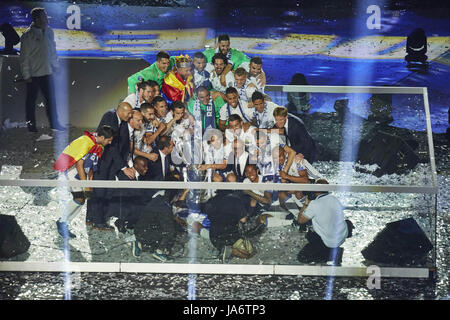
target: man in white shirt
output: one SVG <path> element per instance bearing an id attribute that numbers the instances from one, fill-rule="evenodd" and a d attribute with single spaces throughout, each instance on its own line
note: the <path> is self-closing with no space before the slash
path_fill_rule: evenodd
<path id="1" fill-rule="evenodd" d="M 249 123 L 244 123 L 241 117 L 237 114 L 232 114 L 229 118 L 229 123 L 228 127 L 225 131 L 225 148 L 231 151 L 230 145 L 234 140 L 238 139 L 244 142 L 245 149 L 251 154 L 255 154 L 254 153 L 256 146 L 255 132 L 256 128 Z"/>
<path id="2" fill-rule="evenodd" d="M 171 137 L 175 144 L 175 145 L 186 136 L 191 136 L 193 133 L 193 120 L 190 115 L 186 110 L 185 104 L 180 101 L 177 102 L 172 104 L 173 111 L 172 109 L 173 118 L 176 119 L 172 127 Z"/>
<path id="3" fill-rule="evenodd" d="M 156 142 L 161 133 L 167 128 L 164 122 L 160 122 L 156 119 L 155 110 L 154 106 L 149 103 L 143 103 L 140 107 L 141 112 L 143 116 L 144 120 L 143 128 L 139 134 L 143 136 L 142 140 L 138 141 L 137 148 L 143 152 L 150 153 L 154 150 L 156 150 Z"/>
<path id="4" fill-rule="evenodd" d="M 255 127 L 260 128 L 271 129 L 275 124 L 275 119 L 273 113 L 276 108 L 280 106 L 270 101 L 265 101 L 264 96 L 261 92 L 256 91 L 252 94 L 251 98 L 253 110 L 252 123 Z"/>
<path id="5" fill-rule="evenodd" d="M 229 148 L 226 149 L 223 142 L 223 135 L 218 129 L 214 129 L 208 132 L 209 138 L 205 139 L 202 144 L 204 164 L 201 165 L 197 168 L 200 170 L 208 170 L 208 174 L 210 175 L 210 181 L 217 182 L 221 182 L 225 180 L 225 176 L 223 175 L 223 171 L 226 167 L 226 161 L 228 158 L 229 151 L 228 153 Z"/>
<path id="6" fill-rule="evenodd" d="M 153 100 L 152 105 L 154 106 L 156 119 L 160 122 L 164 122 L 166 125 L 171 119 L 172 121 L 172 116 L 169 111 L 167 103 L 162 96 L 156 96 Z"/>
<path id="7" fill-rule="evenodd" d="M 250 205 L 251 211 L 261 211 L 262 209 L 267 210 L 270 206 L 272 202 L 272 192 L 267 190 L 243 190 L 244 193 L 250 196 L 251 200 L 250 201 Z M 245 168 L 245 175 L 246 177 L 243 182 L 246 183 L 263 183 L 263 177 L 258 172 L 258 167 L 254 164 L 248 164 Z"/>
<path id="8" fill-rule="evenodd" d="M 133 159 L 140 156 L 152 161 L 157 161 L 157 154 L 148 149 L 144 151 L 142 147 L 142 143 L 145 133 L 145 129 L 143 128 L 144 122 L 144 118 L 141 112 L 137 110 L 133 110 L 132 115 L 128 122 L 128 126 L 130 138 L 130 148 L 133 152 L 129 154 L 128 160 L 128 164 L 130 168 L 133 166 Z"/>
<path id="9" fill-rule="evenodd" d="M 214 69 L 210 71 L 210 78 L 209 79 L 213 89 L 220 92 L 225 93 L 227 88 L 233 85 L 234 79 L 233 73 L 230 71 L 225 74 L 225 70 L 228 64 L 228 60 L 226 56 L 221 53 L 216 53 L 212 58 L 212 65 Z M 207 65 L 206 70 L 210 70 L 212 67 Z"/>
<path id="10" fill-rule="evenodd" d="M 146 102 L 150 104 L 153 98 L 153 91 L 154 91 L 150 83 L 149 84 L 150 79 L 149 81 L 142 81 L 137 84 L 137 96 L 136 93 L 132 93 L 125 98 L 123 102 L 127 102 L 134 108 L 132 109 L 139 108 L 144 103 Z"/>
<path id="11" fill-rule="evenodd" d="M 174 144 L 175 149 L 172 155 L 174 163 L 178 165 L 185 164 L 183 165 L 194 164 L 201 164 L 202 153 L 201 137 L 194 136 L 194 122 L 193 118 L 186 110 L 185 104 L 179 100 L 172 103 L 173 123 L 170 135 Z M 190 143 L 194 141 L 194 144 Z"/>
<path id="12" fill-rule="evenodd" d="M 40 89 L 46 101 L 46 111 L 51 129 L 62 131 L 67 130 L 58 121 L 53 74 L 58 68 L 58 60 L 53 30 L 48 25 L 48 19 L 44 8 L 34 8 L 31 12 L 32 22 L 29 28 L 25 31 L 21 37 L 20 63 L 22 75 L 27 87 L 26 106 L 26 121 L 29 132 L 37 132 L 36 124 L 35 109 L 36 101 Z"/>
<path id="13" fill-rule="evenodd" d="M 252 153 L 251 158 L 252 160 L 256 159 L 257 165 L 260 173 L 263 177 L 263 182 L 269 181 L 278 183 L 281 182 L 280 172 L 287 172 L 291 166 L 295 159 L 296 154 L 294 150 L 279 141 L 278 136 L 275 134 L 268 135 L 264 130 L 258 130 L 255 136 L 256 142 L 256 147 Z M 279 158 L 279 149 L 282 152 L 283 158 Z M 279 192 L 274 192 L 274 199 L 276 194 Z"/>
<path id="14" fill-rule="evenodd" d="M 253 114 L 253 110 L 249 108 L 246 102 L 239 100 L 239 95 L 237 89 L 233 87 L 226 88 L 226 97 L 227 103 L 222 106 L 219 112 L 219 129 L 223 131 L 227 128 L 227 123 L 229 118 L 232 114 L 236 114 L 240 116 L 244 123 L 251 121 Z"/>
<path id="15" fill-rule="evenodd" d="M 342 257 L 342 249 L 338 248 L 344 243 L 345 239 L 352 236 L 352 230 L 354 227 L 350 220 L 345 220 L 344 216 L 343 207 L 339 200 L 328 192 L 313 192 L 306 200 L 298 215 L 298 224 L 304 224 L 311 220 L 313 230 L 309 230 L 306 236 L 308 243 L 299 253 L 298 260 L 305 263 L 316 262 L 324 262 L 331 261 L 336 265 Z M 318 184 L 329 184 L 325 179 L 320 179 L 315 182 Z"/>
<path id="16" fill-rule="evenodd" d="M 314 168 L 312 166 L 301 154 L 297 154 L 293 162 L 289 167 L 286 164 L 287 170 L 283 171 L 279 171 L 279 176 L 282 183 L 309 183 L 310 179 L 315 180 L 321 177 L 320 173 Z M 299 190 L 295 191 L 280 191 L 278 195 L 280 206 L 286 210 L 288 210 L 285 203 L 292 195 L 294 195 L 293 199 L 299 208 L 303 206 L 304 201 L 305 201 L 303 192 Z M 274 149 L 273 156 L 277 158 L 280 164 L 284 163 L 286 159 L 286 152 L 283 148 L 279 147 Z"/>
<path id="17" fill-rule="evenodd" d="M 197 90 L 200 86 L 207 88 L 208 90 L 211 88 L 211 84 L 209 79 L 210 77 L 210 72 L 208 72 L 205 68 L 207 63 L 206 58 L 202 52 L 196 52 L 193 57 L 193 74 L 195 89 Z"/>
<path id="18" fill-rule="evenodd" d="M 269 211 L 273 200 L 273 191 L 267 190 L 244 190 L 242 191 L 250 197 L 250 209 L 249 207 L 250 216 L 255 216 L 259 215 L 258 220 L 268 228 L 275 227 L 280 227 L 290 225 L 293 223 L 285 218 L 287 214 L 284 212 L 279 212 Z M 263 183 L 263 176 L 258 171 L 256 164 L 247 164 L 245 171 L 246 179 L 242 182 L 247 183 Z"/>
<path id="19" fill-rule="evenodd" d="M 240 67 L 235 70 L 234 75 L 234 82 L 233 87 L 235 87 L 238 91 L 239 95 L 239 99 L 248 103 L 250 108 L 252 103 L 251 99 L 252 95 L 257 89 L 256 85 L 249 80 L 247 76 L 247 72 L 244 68 Z"/>
<path id="20" fill-rule="evenodd" d="M 176 120 L 180 120 L 178 119 L 174 119 L 173 113 L 168 110 L 167 102 L 164 98 L 160 96 L 156 96 L 153 100 L 152 104 L 153 104 L 155 111 L 156 120 L 159 122 L 163 122 L 166 126 L 165 130 L 160 134 L 163 135 L 170 135 L 172 131 L 172 127 Z"/>
<path id="21" fill-rule="evenodd" d="M 264 72 L 262 69 L 262 59 L 259 57 L 252 57 L 250 61 L 249 68 L 248 73 L 249 71 L 249 80 L 257 87 L 258 91 L 264 93 L 264 89 L 266 85 L 266 77 Z"/>

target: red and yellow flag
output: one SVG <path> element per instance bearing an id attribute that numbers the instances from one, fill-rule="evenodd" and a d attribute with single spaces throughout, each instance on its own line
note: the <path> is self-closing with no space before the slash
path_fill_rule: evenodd
<path id="1" fill-rule="evenodd" d="M 100 159 L 103 150 L 103 146 L 96 143 L 95 137 L 89 132 L 85 131 L 83 136 L 79 137 L 67 146 L 58 158 L 54 164 L 53 169 L 63 172 L 73 166 L 76 162 L 82 158 L 88 153 L 96 153 Z"/>
<path id="2" fill-rule="evenodd" d="M 170 71 L 166 76 L 162 85 L 162 89 L 164 93 L 170 100 L 174 101 L 178 100 L 184 102 L 188 100 L 189 98 L 193 96 L 194 92 L 193 78 L 191 74 L 186 81 L 181 78 L 177 72 Z"/>

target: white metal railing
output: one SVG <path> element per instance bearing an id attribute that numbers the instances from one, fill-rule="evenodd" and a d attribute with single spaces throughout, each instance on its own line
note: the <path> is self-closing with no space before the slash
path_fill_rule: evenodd
<path id="1" fill-rule="evenodd" d="M 363 277 L 368 277 L 371 273 L 369 267 L 351 267 L 333 266 L 273 265 L 257 265 L 235 264 L 189 264 L 167 263 L 134 263 L 112 262 L 6 262 L 0 261 L 0 271 L 18 272 L 61 272 L 86 273 L 93 272 L 100 273 L 104 272 L 145 273 L 188 274 L 237 274 L 260 275 L 298 275 L 321 276 L 329 276 L 329 275 L 346 277 L 350 276 Z M 393 277 L 398 278 L 429 278 L 430 269 L 417 267 L 405 268 L 380 267 L 380 277 L 385 278 Z"/>
<path id="2" fill-rule="evenodd" d="M 336 191 L 359 192 L 382 192 L 405 193 L 412 193 L 437 194 L 437 187 L 433 186 L 381 185 L 353 185 L 331 184 L 326 185 L 318 184 L 309 184 L 291 183 L 287 184 L 277 183 L 252 184 L 225 182 L 178 182 L 156 181 L 112 181 L 108 180 L 76 181 L 71 181 L 28 179 L 20 179 L 14 180 L 0 179 L 0 186 L 41 187 L 60 187 L 64 186 L 77 187 L 112 188 L 123 188 L 140 189 L 144 188 L 153 189 L 204 189 L 227 190 L 270 190 L 289 191 L 293 190 L 310 191 Z"/>

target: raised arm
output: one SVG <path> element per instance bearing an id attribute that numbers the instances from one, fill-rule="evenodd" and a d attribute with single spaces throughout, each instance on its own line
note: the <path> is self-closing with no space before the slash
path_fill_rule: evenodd
<path id="1" fill-rule="evenodd" d="M 227 64 L 227 65 L 224 69 L 221 75 L 220 76 L 220 81 L 222 86 L 226 87 L 226 76 L 233 68 L 234 67 L 230 64 Z"/>
<path id="2" fill-rule="evenodd" d="M 296 151 L 289 147 L 290 146 L 285 145 L 284 148 L 288 155 L 288 159 L 286 164 L 282 171 L 283 171 L 287 173 L 293 162 L 296 156 Z"/>
<path id="3" fill-rule="evenodd" d="M 310 219 L 303 215 L 304 212 L 307 208 L 309 204 L 309 200 L 307 196 L 305 202 L 303 206 L 300 210 L 298 214 L 298 218 L 297 220 L 299 224 L 303 224 L 307 223 Z"/>

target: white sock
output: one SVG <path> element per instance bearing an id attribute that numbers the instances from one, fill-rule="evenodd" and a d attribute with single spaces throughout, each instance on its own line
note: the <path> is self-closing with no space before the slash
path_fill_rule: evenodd
<path id="1" fill-rule="evenodd" d="M 131 235 L 130 235 L 125 238 L 124 239 L 125 242 L 132 242 L 136 241 L 136 238 L 134 234 L 133 234 Z"/>
<path id="2" fill-rule="evenodd" d="M 200 235 L 202 238 L 209 239 L 209 230 L 204 228 L 201 228 L 200 233 Z"/>
<path id="3" fill-rule="evenodd" d="M 65 222 L 68 224 L 76 217 L 81 210 L 82 206 L 73 200 L 67 202 L 65 207 L 63 209 L 64 211 L 62 216 L 60 219 L 61 222 Z"/>
<path id="4" fill-rule="evenodd" d="M 77 206 L 69 215 L 67 219 L 68 224 L 70 224 L 77 215 L 78 217 L 78 215 L 81 211 L 83 206 L 78 204 L 77 205 Z"/>
<path id="5" fill-rule="evenodd" d="M 293 196 L 294 201 L 299 208 L 303 207 L 304 204 L 301 202 L 301 199 L 297 199 L 297 197 L 295 196 Z"/>

